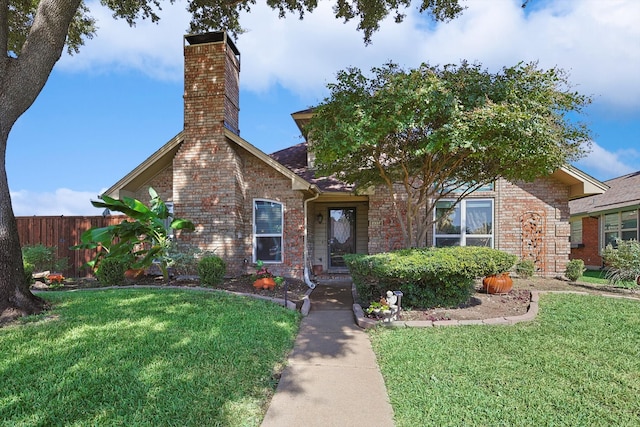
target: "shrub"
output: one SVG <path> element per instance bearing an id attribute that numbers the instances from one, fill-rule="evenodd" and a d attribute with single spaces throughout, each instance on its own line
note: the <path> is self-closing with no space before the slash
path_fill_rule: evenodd
<path id="1" fill-rule="evenodd" d="M 446 248 L 430 248 L 408 249 L 372 255 L 364 255 L 354 254 L 345 256 L 345 261 L 350 270 L 361 302 L 376 301 L 389 290 L 400 290 L 404 293 L 403 304 L 407 306 L 426 308 L 438 306 L 449 307 L 458 305 L 468 300 L 472 293 L 475 278 L 508 271 L 512 268 L 518 257 L 494 249 L 482 247 L 450 247 Z"/>
<path id="2" fill-rule="evenodd" d="M 203 257 L 198 264 L 198 273 L 201 284 L 212 286 L 222 283 L 226 269 L 226 264 L 219 256 L 211 256 Z"/>
<path id="3" fill-rule="evenodd" d="M 125 280 L 125 272 L 129 266 L 128 262 L 121 258 L 104 258 L 100 263 L 96 273 L 96 275 L 100 283 L 104 285 L 121 285 Z"/>
<path id="4" fill-rule="evenodd" d="M 529 259 L 525 259 L 527 260 L 522 260 L 516 264 L 515 270 L 519 277 L 526 279 L 530 278 L 534 275 L 536 267 L 534 261 Z"/>
<path id="5" fill-rule="evenodd" d="M 565 275 L 570 281 L 575 282 L 581 277 L 585 270 L 584 261 L 580 259 L 573 259 L 575 260 L 570 260 L 567 264 L 566 268 Z"/>
<path id="6" fill-rule="evenodd" d="M 62 271 L 68 268 L 68 258 L 62 258 L 58 259 L 56 255 L 57 247 L 48 247 L 41 244 L 36 245 L 27 245 L 22 248 L 23 261 L 30 263 L 33 267 L 33 271 L 39 272 L 44 271 Z"/>
<path id="7" fill-rule="evenodd" d="M 26 283 L 30 285 L 34 283 L 33 274 L 34 270 L 34 266 L 30 262 L 23 260 L 24 276 Z"/>
<path id="8" fill-rule="evenodd" d="M 608 245 L 603 252 L 603 259 L 607 268 L 606 278 L 612 284 L 618 286 L 627 281 L 637 282 L 638 276 L 640 276 L 640 243 L 634 240 L 628 241 L 618 240 L 616 249 L 612 245 Z"/>
<path id="9" fill-rule="evenodd" d="M 168 250 L 167 255 L 169 261 L 167 265 L 170 268 L 178 275 L 198 275 L 198 263 L 203 257 L 212 256 L 215 254 L 209 251 L 204 251 L 196 246 L 184 243 L 172 242 Z"/>

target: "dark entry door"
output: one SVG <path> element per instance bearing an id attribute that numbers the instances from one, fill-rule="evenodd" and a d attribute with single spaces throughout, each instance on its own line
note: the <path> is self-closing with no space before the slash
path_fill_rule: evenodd
<path id="1" fill-rule="evenodd" d="M 355 227 L 356 219 L 356 212 L 355 208 L 331 208 L 329 211 L 329 219 L 328 223 L 329 231 L 329 240 L 328 244 L 329 256 L 329 268 L 346 268 L 343 257 L 343 255 L 356 252 L 356 231 Z"/>

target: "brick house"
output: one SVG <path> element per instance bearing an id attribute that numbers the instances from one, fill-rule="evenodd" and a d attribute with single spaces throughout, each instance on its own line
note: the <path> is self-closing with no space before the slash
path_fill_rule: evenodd
<path id="1" fill-rule="evenodd" d="M 604 193 L 570 201 L 571 252 L 570 259 L 583 259 L 586 268 L 597 269 L 603 267 L 602 250 L 609 244 L 615 245 L 616 239 L 629 240 L 639 240 L 640 234 L 638 225 L 640 220 L 640 171 L 639 171 L 603 182 L 608 187 Z"/>
<path id="2" fill-rule="evenodd" d="M 341 256 L 346 253 L 377 253 L 402 247 L 402 234 L 385 191 L 374 189 L 363 194 L 332 178 L 315 176 L 306 142 L 268 155 L 239 136 L 239 87 L 240 53 L 226 34 L 217 32 L 185 37 L 184 129 L 104 193 L 115 198 L 126 196 L 148 201 L 147 187 L 153 186 L 163 199 L 171 203 L 177 216 L 188 218 L 196 224 L 196 232 L 182 234 L 178 237 L 204 249 L 213 250 L 227 262 L 229 276 L 252 272 L 254 261 L 264 260 L 275 274 L 308 279 L 311 267 L 332 273 L 347 272 Z M 495 247 L 535 261 L 540 275 L 551 275 L 564 270 L 569 254 L 569 199 L 603 192 L 603 185 L 568 165 L 547 177 L 532 183 L 512 183 L 501 180 L 468 198 L 446 215 L 453 227 L 433 229 L 424 245 L 485 245 Z M 291 115 L 301 129 L 313 113 L 307 109 Z M 444 200 L 437 210 L 444 213 L 449 207 Z"/>

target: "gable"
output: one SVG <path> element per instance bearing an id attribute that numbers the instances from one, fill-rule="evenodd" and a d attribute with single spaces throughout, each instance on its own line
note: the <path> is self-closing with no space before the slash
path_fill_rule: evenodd
<path id="1" fill-rule="evenodd" d="M 130 172 L 103 193 L 108 196 L 117 199 L 124 196 L 131 197 L 143 186 L 163 171 L 172 166 L 174 157 L 180 148 L 184 140 L 184 133 L 180 132 Z M 317 191 L 317 187 L 257 148 L 228 129 L 224 129 L 225 137 L 230 144 L 234 144 L 242 148 L 291 181 L 291 190 L 304 190 Z"/>

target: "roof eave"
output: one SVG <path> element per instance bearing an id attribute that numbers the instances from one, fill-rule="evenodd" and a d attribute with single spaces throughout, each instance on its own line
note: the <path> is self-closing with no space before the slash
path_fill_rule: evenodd
<path id="1" fill-rule="evenodd" d="M 183 133 L 180 132 L 130 172 L 108 189 L 101 194 L 120 200 L 121 196 L 130 196 L 142 185 L 147 182 L 166 167 L 172 163 L 175 154 L 179 148 L 183 140 Z"/>
<path id="2" fill-rule="evenodd" d="M 602 194 L 609 188 L 607 185 L 576 168 L 570 165 L 565 165 L 554 172 L 551 176 L 556 179 L 568 185 L 570 189 L 569 199 L 576 199 L 584 197 Z"/>

